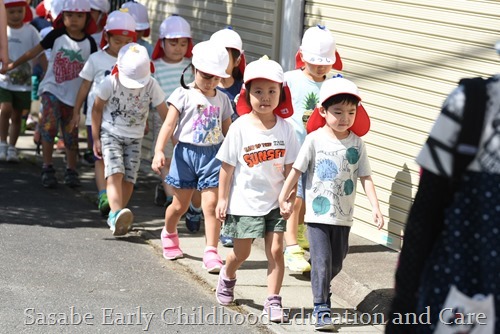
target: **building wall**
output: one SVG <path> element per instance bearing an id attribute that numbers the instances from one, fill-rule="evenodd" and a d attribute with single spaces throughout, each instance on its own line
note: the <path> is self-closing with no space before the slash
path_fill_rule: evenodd
<path id="1" fill-rule="evenodd" d="M 344 66 L 342 74 L 357 83 L 372 121 L 371 132 L 363 138 L 366 142 L 382 211 L 386 219 L 386 226 L 383 231 L 377 231 L 371 221 L 370 205 L 362 190 L 358 194 L 353 231 L 372 240 L 396 249 L 400 249 L 404 226 L 412 199 L 417 189 L 419 168 L 414 160 L 426 138 L 446 96 L 455 86 L 461 77 L 490 75 L 498 71 L 498 57 L 492 47 L 500 38 L 499 29 L 500 3 L 496 1 L 420 0 L 416 1 L 346 0 L 305 0 L 304 28 L 320 23 L 324 24 L 333 32 Z"/>

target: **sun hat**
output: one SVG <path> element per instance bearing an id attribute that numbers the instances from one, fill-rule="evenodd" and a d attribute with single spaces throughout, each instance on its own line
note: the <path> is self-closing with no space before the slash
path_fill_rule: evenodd
<path id="1" fill-rule="evenodd" d="M 110 2 L 107 0 L 90 0 L 90 5 L 91 9 L 97 10 L 107 14 L 110 10 Z"/>
<path id="2" fill-rule="evenodd" d="M 89 0 L 63 0 L 61 9 L 53 23 L 53 27 L 56 29 L 65 27 L 62 16 L 63 12 L 73 12 L 90 13 L 91 9 Z M 90 14 L 90 17 L 85 27 L 85 33 L 90 35 L 97 32 L 97 26 L 94 20 Z M 52 6 L 59 6 L 58 1 L 52 0 Z"/>
<path id="3" fill-rule="evenodd" d="M 91 10 L 90 1 L 88 0 L 65 0 L 63 4 L 62 11 L 75 12 L 90 12 Z"/>
<path id="4" fill-rule="evenodd" d="M 142 88 L 147 85 L 151 78 L 151 73 L 154 73 L 154 67 L 150 59 L 146 48 L 136 43 L 129 43 L 122 47 L 118 53 L 117 62 L 112 72 L 113 75 L 118 75 L 118 79 L 121 84 L 127 88 L 134 89 Z"/>
<path id="5" fill-rule="evenodd" d="M 136 30 L 141 31 L 145 30 L 144 37 L 148 37 L 150 34 L 150 26 L 147 8 L 143 5 L 135 1 L 128 1 L 122 4 L 121 8 L 126 8 L 129 10 L 129 14 L 135 19 L 136 23 Z"/>
<path id="6" fill-rule="evenodd" d="M 230 26 L 226 27 L 226 28 L 219 30 L 215 32 L 211 35 L 210 39 L 219 43 L 223 45 L 227 48 L 232 48 L 238 50 L 240 53 L 240 62 L 238 66 L 240 72 L 244 75 L 246 67 L 246 58 L 244 53 L 242 40 L 239 34 Z"/>
<path id="7" fill-rule="evenodd" d="M 119 9 L 121 10 L 116 10 L 110 13 L 105 26 L 104 27 L 104 31 L 113 35 L 117 35 L 128 36 L 132 37 L 135 43 L 137 34 L 135 29 L 136 25 L 135 21 L 132 16 L 128 13 L 126 9 Z M 106 39 L 102 37 L 100 45 L 102 49 L 107 43 Z"/>
<path id="8" fill-rule="evenodd" d="M 192 57 L 192 48 L 193 50 L 192 36 L 190 24 L 183 18 L 181 16 L 174 14 L 163 21 L 160 26 L 159 31 L 159 37 L 157 41 L 151 58 L 154 60 L 160 58 L 164 56 L 163 43 L 163 39 L 169 39 L 188 38 L 188 47 L 186 52 L 185 57 L 190 58 Z"/>
<path id="9" fill-rule="evenodd" d="M 247 65 L 243 80 L 245 84 L 252 80 L 260 78 L 270 80 L 281 84 L 284 80 L 284 73 L 282 68 L 280 64 L 273 60 L 271 60 L 266 57 L 261 58 L 252 62 Z"/>
<path id="10" fill-rule="evenodd" d="M 326 26 L 320 25 L 319 24 L 306 30 L 303 36 L 301 45 L 296 55 L 296 69 L 305 66 L 304 62 L 310 63 L 314 65 L 332 65 L 335 70 L 342 70 L 343 65 L 339 55 L 336 49 L 336 43 L 333 36 Z"/>
<path id="11" fill-rule="evenodd" d="M 44 0 L 43 2 L 47 14 L 47 18 L 50 18 L 53 22 L 57 18 L 62 11 L 64 0 Z"/>
<path id="12" fill-rule="evenodd" d="M 244 82 L 247 86 L 252 80 L 259 79 L 266 79 L 278 83 L 283 84 L 282 88 L 284 96 L 282 100 L 274 110 L 274 114 L 283 118 L 287 118 L 293 115 L 293 108 L 291 94 L 289 88 L 284 81 L 284 75 L 283 70 L 280 64 L 273 60 L 271 60 L 266 56 L 264 56 L 259 59 L 248 64 L 244 76 Z M 242 86 L 236 106 L 236 110 L 239 116 L 252 112 L 252 108 L 248 103 L 246 99 L 246 87 Z"/>
<path id="13" fill-rule="evenodd" d="M 319 98 L 319 104 L 321 105 L 332 96 L 343 94 L 349 94 L 358 98 L 360 102 L 357 107 L 356 117 L 353 126 L 348 129 L 360 137 L 366 134 L 370 128 L 370 119 L 365 109 L 361 103 L 361 97 L 357 86 L 351 81 L 342 77 L 334 77 L 323 82 L 323 83 L 320 89 Z M 307 133 L 312 132 L 326 124 L 326 120 L 319 113 L 319 107 L 316 107 L 308 120 L 306 127 Z"/>
<path id="14" fill-rule="evenodd" d="M 45 18 L 47 14 L 47 12 L 45 6 L 44 0 L 43 0 L 36 6 L 35 11 L 35 12 L 38 17 L 42 17 Z"/>
<path id="15" fill-rule="evenodd" d="M 209 74 L 222 78 L 227 78 L 231 76 L 225 72 L 229 63 L 229 56 L 227 51 L 223 45 L 210 40 L 208 41 L 204 41 L 197 44 L 193 47 L 193 52 L 192 63 L 197 70 Z"/>
<path id="16" fill-rule="evenodd" d="M 14 7 L 25 7 L 25 15 L 23 19 L 24 24 L 25 23 L 30 22 L 33 20 L 33 14 L 31 9 L 29 5 L 26 0 L 4 0 L 4 2 L 5 8 Z"/>

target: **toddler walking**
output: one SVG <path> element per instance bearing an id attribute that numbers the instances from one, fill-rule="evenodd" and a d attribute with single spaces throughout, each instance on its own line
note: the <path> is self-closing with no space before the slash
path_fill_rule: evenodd
<path id="1" fill-rule="evenodd" d="M 159 134 L 155 148 L 155 155 L 151 167 L 158 175 L 165 164 L 164 147 L 173 135 L 177 143 L 174 148 L 171 166 L 166 182 L 174 187 L 172 204 L 167 207 L 165 215 L 165 226 L 161 234 L 163 249 L 163 256 L 170 261 L 184 256 L 180 248 L 177 227 L 180 218 L 188 209 L 195 189 L 201 191 L 203 213 L 205 218 L 205 228 L 206 246 L 203 257 L 203 266 L 209 273 L 218 273 L 223 264 L 217 250 L 218 240 L 220 232 L 220 222 L 214 217 L 218 193 L 220 162 L 215 157 L 218 150 L 231 123 L 232 106 L 228 97 L 216 89 L 220 79 L 229 77 L 226 71 L 229 61 L 229 57 L 225 47 L 212 41 L 206 41 L 194 45 L 192 63 L 195 69 L 195 81 L 186 86 L 182 77 L 183 86 L 176 89 L 168 99 L 169 111 Z"/>

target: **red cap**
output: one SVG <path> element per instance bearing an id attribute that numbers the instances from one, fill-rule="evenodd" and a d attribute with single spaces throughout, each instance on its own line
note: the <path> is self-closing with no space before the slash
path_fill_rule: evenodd
<path id="1" fill-rule="evenodd" d="M 340 56 L 338 52 L 339 51 L 335 51 L 335 62 L 333 65 L 333 69 L 338 70 L 336 71 L 341 71 L 343 67 L 343 64 Z M 305 64 L 302 60 L 300 55 L 300 51 L 301 50 L 297 51 L 295 58 L 296 62 L 296 64 L 295 68 L 298 69 L 299 69 L 305 66 Z"/>

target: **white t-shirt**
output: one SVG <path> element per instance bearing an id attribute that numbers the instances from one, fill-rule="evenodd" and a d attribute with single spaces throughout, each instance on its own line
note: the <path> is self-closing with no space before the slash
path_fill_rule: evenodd
<path id="1" fill-rule="evenodd" d="M 97 51 L 97 47 L 93 38 L 89 34 L 80 40 L 74 40 L 68 35 L 65 28 L 51 30 L 41 42 L 43 49 L 52 49 L 46 74 L 40 85 L 38 96 L 46 92 L 53 94 L 59 100 L 69 106 L 74 106 L 76 100 L 76 96 L 81 84 L 82 79 L 78 76 L 90 54 Z"/>
<path id="2" fill-rule="evenodd" d="M 40 43 L 41 38 L 36 28 L 29 24 L 24 24 L 20 29 L 14 29 L 7 26 L 8 47 L 9 61 L 15 61 L 26 52 Z M 0 87 L 13 91 L 31 91 L 32 62 L 30 61 L 21 65 L 4 75 L 0 74 Z"/>
<path id="3" fill-rule="evenodd" d="M 284 171 L 285 165 L 294 162 L 300 147 L 295 135 L 293 128 L 290 124 L 278 116 L 276 124 L 272 129 L 266 130 L 258 129 L 247 120 L 251 116 L 247 114 L 240 117 L 230 126 L 228 133 L 218 152 L 216 159 L 235 167 L 234 173 L 231 184 L 227 214 L 247 216 L 262 216 L 279 207 L 278 197 L 285 180 Z"/>
<path id="4" fill-rule="evenodd" d="M 129 138 L 140 138 L 144 137 L 144 132 L 149 111 L 149 107 L 150 103 L 156 107 L 165 101 L 165 95 L 156 80 L 153 77 L 145 87 L 138 89 L 129 89 L 120 84 L 116 75 L 107 75 L 96 90 L 96 96 L 107 102 L 104 109 L 101 127 L 111 132 L 116 135 Z"/>
<path id="5" fill-rule="evenodd" d="M 462 86 L 458 86 L 447 98 L 443 104 L 442 111 L 436 120 L 428 139 L 422 149 L 417 158 L 417 163 L 422 167 L 438 175 L 451 177 L 453 165 L 452 149 L 456 144 L 461 127 L 461 122 L 465 100 L 464 90 Z M 493 174 L 500 174 L 500 75 L 495 75 L 487 85 L 488 102 L 484 122 L 483 131 L 479 146 L 479 150 L 474 159 L 467 169 L 476 172 L 485 172 Z"/>
<path id="6" fill-rule="evenodd" d="M 358 177 L 371 176 L 371 170 L 367 155 L 365 144 L 361 138 L 351 132 L 347 138 L 340 140 L 331 137 L 323 127 L 306 136 L 305 141 L 300 150 L 293 168 L 307 173 L 306 192 L 306 208 L 305 223 L 317 223 L 346 226 L 353 226 L 353 213 L 357 182 Z"/>
<path id="7" fill-rule="evenodd" d="M 96 90 L 98 86 L 104 79 L 104 78 L 110 74 L 113 67 L 116 64 L 117 58 L 109 55 L 106 51 L 102 50 L 92 54 L 87 61 L 79 75 L 83 79 L 92 82 L 92 83 L 87 99 L 87 110 L 86 125 L 91 125 L 91 117 L 92 109 L 96 94 Z"/>
<path id="8" fill-rule="evenodd" d="M 182 87 L 177 88 L 170 96 L 167 101 L 169 105 L 173 105 L 179 112 L 179 123 L 174 132 L 174 138 L 181 142 L 201 146 L 210 146 L 218 144 L 222 142 L 224 138 L 222 131 L 222 122 L 231 117 L 232 111 L 231 103 L 227 95 L 221 92 L 216 90 L 216 95 L 213 97 L 207 97 L 191 86 L 190 90 Z"/>

